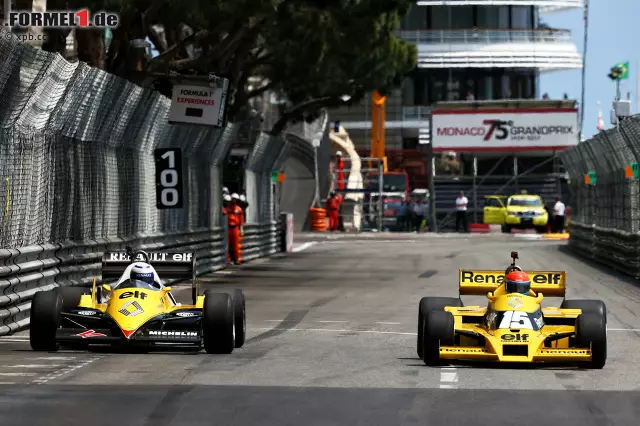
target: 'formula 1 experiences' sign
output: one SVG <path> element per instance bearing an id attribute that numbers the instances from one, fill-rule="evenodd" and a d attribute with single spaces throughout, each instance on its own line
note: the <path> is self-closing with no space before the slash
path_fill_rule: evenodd
<path id="1" fill-rule="evenodd" d="M 437 110 L 432 113 L 432 138 L 434 151 L 465 151 L 536 150 L 563 149 L 577 144 L 578 121 L 576 109 L 544 109 L 512 110 Z"/>
<path id="2" fill-rule="evenodd" d="M 228 79 L 219 78 L 215 84 L 211 83 L 207 86 L 174 85 L 173 90 L 171 107 L 169 115 L 169 123 L 184 123 L 205 125 L 219 127 L 223 126 L 227 92 L 229 83 Z"/>

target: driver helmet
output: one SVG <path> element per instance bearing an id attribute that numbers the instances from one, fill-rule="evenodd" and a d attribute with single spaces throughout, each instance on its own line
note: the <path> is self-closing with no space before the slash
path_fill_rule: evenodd
<path id="1" fill-rule="evenodd" d="M 130 281 L 141 281 L 153 285 L 155 282 L 155 272 L 154 268 L 150 265 L 146 263 L 139 262 L 134 264 L 131 270 L 130 275 Z"/>
<path id="2" fill-rule="evenodd" d="M 506 275 L 505 280 L 505 289 L 506 293 L 519 293 L 524 295 L 528 295 L 530 291 L 531 287 L 530 278 L 525 272 L 521 271 L 512 271 Z"/>

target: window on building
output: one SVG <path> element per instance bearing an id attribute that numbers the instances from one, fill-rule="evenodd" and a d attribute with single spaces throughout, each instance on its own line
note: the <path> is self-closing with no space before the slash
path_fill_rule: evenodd
<path id="1" fill-rule="evenodd" d="M 427 16 L 428 8 L 426 7 L 416 5 L 418 4 L 413 4 L 408 13 L 401 21 L 401 30 L 422 30 L 428 28 Z"/>
<path id="2" fill-rule="evenodd" d="M 500 13 L 499 15 L 500 8 L 498 7 L 486 6 L 488 7 L 477 7 L 477 21 L 476 26 L 479 28 L 484 28 L 493 29 L 500 28 Z"/>
<path id="3" fill-rule="evenodd" d="M 501 29 L 509 29 L 510 27 L 510 17 L 509 6 L 500 6 L 498 12 L 498 28 Z"/>
<path id="4" fill-rule="evenodd" d="M 511 27 L 515 29 L 528 29 L 533 28 L 533 8 L 528 6 L 511 6 Z"/>
<path id="5" fill-rule="evenodd" d="M 459 6 L 452 10 L 451 25 L 451 29 L 470 29 L 475 26 L 474 11 L 474 6 Z"/>
<path id="6" fill-rule="evenodd" d="M 429 29 L 448 29 L 453 18 L 453 12 L 450 13 L 450 7 L 442 6 L 435 6 L 430 8 L 429 19 Z"/>
<path id="7" fill-rule="evenodd" d="M 404 81 L 402 85 L 402 101 L 403 105 L 415 105 L 415 91 L 414 76 L 407 76 Z"/>

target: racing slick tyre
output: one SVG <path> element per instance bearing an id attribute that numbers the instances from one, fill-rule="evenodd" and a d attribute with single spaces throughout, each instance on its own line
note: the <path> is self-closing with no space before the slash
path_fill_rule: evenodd
<path id="1" fill-rule="evenodd" d="M 441 310 L 431 310 L 425 317 L 423 348 L 423 359 L 425 364 L 430 366 L 441 365 L 440 355 L 440 345 L 451 346 L 455 344 L 454 318 L 451 313 Z"/>
<path id="2" fill-rule="evenodd" d="M 606 363 L 607 355 L 607 331 L 605 317 L 598 312 L 588 311 L 581 314 L 578 318 L 576 324 L 576 346 L 579 348 L 591 348 L 592 360 L 581 364 L 586 368 L 597 369 L 602 369 Z"/>
<path id="3" fill-rule="evenodd" d="M 235 289 L 233 297 L 234 309 L 235 342 L 235 348 L 240 348 L 244 345 L 245 341 L 246 331 L 246 316 L 245 299 L 243 291 L 239 289 Z"/>
<path id="4" fill-rule="evenodd" d="M 56 334 L 60 321 L 63 302 L 59 289 L 54 289 L 49 291 L 41 291 L 36 293 L 33 297 L 31 305 L 30 328 L 30 333 L 29 337 L 31 348 L 35 351 L 57 351 L 60 346 L 56 340 Z"/>
<path id="5" fill-rule="evenodd" d="M 504 233 L 511 233 L 511 226 L 509 225 L 502 225 L 501 228 L 501 232 Z"/>
<path id="6" fill-rule="evenodd" d="M 607 316 L 606 305 L 600 300 L 564 300 L 561 305 L 561 308 L 566 309 L 581 309 L 583 313 L 588 312 L 594 312 L 598 314 L 603 316 L 606 325 L 607 320 Z"/>
<path id="7" fill-rule="evenodd" d="M 62 311 L 68 311 L 77 307 L 78 307 L 82 295 L 90 293 L 90 289 L 79 287 L 62 287 L 58 289 L 62 298 Z"/>
<path id="8" fill-rule="evenodd" d="M 443 310 L 446 306 L 463 307 L 463 304 L 460 298 L 442 297 L 424 297 L 420 300 L 419 307 L 417 343 L 417 354 L 422 360 L 423 358 L 424 321 L 427 313 L 433 310 Z"/>
<path id="9" fill-rule="evenodd" d="M 231 295 L 224 293 L 215 293 L 208 290 L 205 294 L 202 324 L 204 349 L 208 354 L 228 354 L 232 353 L 235 345 L 234 332 L 234 307 Z"/>

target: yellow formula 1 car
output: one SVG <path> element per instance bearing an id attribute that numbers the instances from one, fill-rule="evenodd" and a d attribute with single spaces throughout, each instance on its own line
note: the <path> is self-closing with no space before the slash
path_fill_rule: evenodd
<path id="1" fill-rule="evenodd" d="M 36 293 L 33 298 L 31 308 L 30 343 L 34 351 L 56 351 L 62 346 L 79 349 L 95 344 L 101 344 L 162 349 L 169 347 L 187 348 L 198 351 L 203 347 L 208 353 L 227 354 L 244 345 L 246 326 L 244 293 L 240 290 L 235 290 L 233 295 L 208 291 L 199 296 L 195 273 L 195 252 L 177 253 L 134 251 L 128 246 L 126 252 L 105 252 L 102 261 L 102 280 L 111 283 L 97 286 L 94 278 L 93 288 L 63 287 Z M 166 279 L 191 280 L 193 303 L 188 305 L 178 303 L 171 292 L 171 288 L 163 284 L 160 274 Z"/>
<path id="2" fill-rule="evenodd" d="M 459 274 L 459 295 L 487 295 L 488 306 L 464 306 L 460 298 L 422 297 L 419 306 L 417 349 L 419 357 L 428 365 L 435 365 L 454 360 L 471 360 L 492 362 L 541 363 L 549 362 L 576 363 L 588 368 L 600 369 L 605 366 L 607 354 L 606 305 L 600 300 L 563 300 L 560 307 L 542 307 L 543 294 L 547 296 L 565 297 L 566 285 L 566 272 L 554 271 L 526 271 L 532 281 L 529 295 L 514 293 L 507 294 L 503 283 L 505 275 L 514 270 L 523 270 L 514 263 L 519 254 L 512 251 L 513 262 L 506 271 L 481 271 L 460 269 Z"/>

